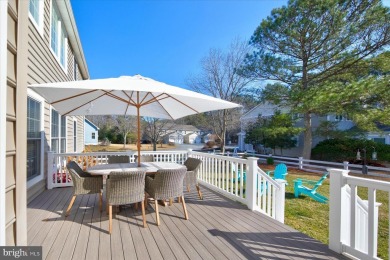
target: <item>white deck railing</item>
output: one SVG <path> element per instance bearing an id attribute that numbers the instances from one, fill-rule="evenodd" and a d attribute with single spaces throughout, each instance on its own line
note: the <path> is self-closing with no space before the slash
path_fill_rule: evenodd
<path id="1" fill-rule="evenodd" d="M 76 161 L 79 165 L 85 169 L 88 167 L 93 165 L 106 164 L 108 163 L 108 156 L 113 155 L 128 155 L 130 159 L 130 162 L 134 162 L 136 153 L 132 152 L 104 152 L 82 153 L 67 153 L 57 154 L 52 152 L 48 152 L 47 169 L 48 169 L 47 180 L 47 188 L 50 189 L 58 187 L 65 187 L 73 185 L 69 174 L 66 168 L 66 164 L 71 160 Z M 187 159 L 188 155 L 188 151 L 169 151 L 155 152 L 151 151 L 141 152 L 141 155 L 153 155 L 156 162 L 170 162 L 183 163 Z"/>
<path id="2" fill-rule="evenodd" d="M 359 259 L 380 259 L 377 257 L 378 225 L 378 208 L 380 205 L 376 200 L 376 191 L 381 190 L 387 192 L 390 200 L 390 183 L 388 182 L 356 177 L 348 175 L 349 170 L 331 169 L 327 169 L 330 173 L 330 197 L 329 201 L 330 205 L 329 222 L 329 248 L 339 253 L 345 253 L 353 256 Z M 368 189 L 368 202 L 362 202 L 357 194 L 357 187 L 364 187 Z"/>
<path id="3" fill-rule="evenodd" d="M 330 173 L 330 187 L 329 248 L 339 253 L 346 253 L 361 259 L 377 259 L 378 215 L 378 209 L 379 205 L 376 201 L 376 190 L 382 190 L 388 193 L 390 198 L 390 183 L 387 182 L 349 176 L 348 170 L 338 169 L 327 169 Z M 250 157 L 246 159 L 189 151 L 166 151 L 162 152 L 142 152 L 142 154 L 153 154 L 156 161 L 168 161 L 182 163 L 190 156 L 201 159 L 202 163 L 198 178 L 200 183 L 224 195 L 247 205 L 251 210 L 255 210 L 267 215 L 279 221 L 284 223 L 285 187 L 285 181 L 279 180 L 275 181 L 257 166 L 258 157 Z M 47 168 L 48 188 L 71 186 L 72 184 L 66 169 L 66 163 L 70 160 L 75 160 L 83 167 L 87 167 L 92 164 L 106 164 L 108 155 L 117 155 L 124 154 L 129 155 L 131 161 L 134 161 L 134 152 L 110 152 L 67 154 L 56 154 L 49 152 Z M 362 201 L 357 195 L 357 187 L 363 187 L 368 188 L 368 201 Z"/>
<path id="4" fill-rule="evenodd" d="M 177 151 L 151 152 L 147 151 L 140 154 L 154 156 L 155 161 L 183 163 L 190 156 L 198 158 L 203 161 L 198 177 L 200 182 L 204 185 L 224 195 L 247 205 L 250 209 L 259 211 L 283 223 L 284 221 L 284 202 L 285 186 L 284 181 L 276 181 L 271 178 L 257 166 L 257 158 L 242 159 L 204 153 L 188 151 Z M 106 164 L 109 155 L 128 155 L 133 163 L 135 152 L 106 152 L 57 154 L 50 152 L 48 154 L 48 163 L 47 186 L 49 190 L 56 187 L 64 187 L 73 185 L 69 174 L 66 168 L 66 164 L 71 160 L 78 162 L 80 166 L 85 169 L 91 165 L 102 164 Z"/>
<path id="5" fill-rule="evenodd" d="M 261 212 L 283 223 L 284 223 L 285 187 L 285 181 L 279 180 L 274 180 L 258 167 L 257 162 L 257 158 L 252 157 L 247 159 L 243 159 L 218 155 L 196 152 L 191 152 L 190 156 L 203 160 L 198 176 L 200 183 L 224 195 L 247 205 L 249 209 L 256 210 Z"/>

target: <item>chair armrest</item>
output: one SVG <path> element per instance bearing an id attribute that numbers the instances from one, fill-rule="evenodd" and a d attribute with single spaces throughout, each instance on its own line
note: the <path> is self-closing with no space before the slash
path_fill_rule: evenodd
<path id="1" fill-rule="evenodd" d="M 103 188 L 103 180 L 102 176 L 97 176 L 97 177 L 77 178 L 73 180 L 74 187 L 75 191 L 75 194 L 83 194 L 100 193 Z"/>

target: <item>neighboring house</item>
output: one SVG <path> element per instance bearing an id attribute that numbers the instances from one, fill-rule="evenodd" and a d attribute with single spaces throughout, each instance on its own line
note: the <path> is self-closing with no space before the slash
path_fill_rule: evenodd
<path id="1" fill-rule="evenodd" d="M 241 130 L 238 134 L 238 144 L 239 150 L 244 151 L 248 149 L 253 150 L 252 146 L 245 143 L 245 131 L 248 124 L 255 122 L 260 115 L 263 117 L 271 117 L 278 110 L 284 113 L 288 113 L 289 109 L 285 107 L 281 108 L 268 102 L 264 102 L 256 106 L 243 115 L 240 119 L 241 123 Z M 356 125 L 348 118 L 344 116 L 340 115 L 335 115 L 319 116 L 313 115 L 311 119 L 312 119 L 312 130 L 315 131 L 322 121 L 328 121 L 337 122 L 337 129 L 345 131 L 350 129 Z M 390 127 L 381 127 L 384 129 L 380 129 L 385 133 L 367 133 L 367 138 L 372 139 L 379 142 L 390 144 Z M 303 133 L 302 133 L 296 137 L 297 143 L 297 147 L 296 152 L 300 152 L 303 147 Z M 320 141 L 324 140 L 324 138 L 313 136 L 312 147 L 315 147 Z M 303 120 L 299 120 L 295 123 L 297 127 L 303 127 Z M 266 153 L 268 149 L 260 146 L 259 147 L 255 147 L 255 149 L 264 151 Z"/>
<path id="2" fill-rule="evenodd" d="M 163 136 L 162 141 L 163 139 L 163 143 L 168 144 L 168 143 L 177 144 L 183 144 L 184 140 L 184 136 L 181 134 L 176 132 L 172 132 Z"/>
<path id="3" fill-rule="evenodd" d="M 89 78 L 87 67 L 69 0 L 46 0 L 42 1 L 36 0 L 15 1 L 1 0 L 0 7 L 0 122 L 3 127 L 0 130 L 0 245 L 27 245 L 27 221 L 26 217 L 27 203 L 41 193 L 45 188 L 47 179 L 45 175 L 47 164 L 46 152 L 50 150 L 57 152 L 81 152 L 84 148 L 84 117 L 78 116 L 65 117 L 60 115 L 41 97 L 27 88 L 29 84 L 60 81 L 80 80 Z"/>
<path id="4" fill-rule="evenodd" d="M 184 143 L 191 144 L 197 144 L 201 143 L 202 138 L 201 137 L 198 133 L 189 133 L 184 136 Z"/>
<path id="5" fill-rule="evenodd" d="M 163 133 L 164 131 L 164 134 L 174 132 L 184 135 L 191 133 L 196 133 L 201 134 L 201 130 L 191 125 L 184 125 L 170 124 L 166 124 L 162 130 Z"/>
<path id="6" fill-rule="evenodd" d="M 200 143 L 202 139 L 200 135 L 202 134 L 202 131 L 195 127 L 191 125 L 166 124 L 162 130 L 163 136 L 163 143 L 174 143 L 178 144 L 187 143 L 189 144 Z"/>
<path id="7" fill-rule="evenodd" d="M 98 132 L 99 128 L 89 120 L 86 117 L 84 120 L 84 142 L 85 145 L 98 145 Z"/>
<path id="8" fill-rule="evenodd" d="M 378 124 L 377 126 L 378 128 L 381 132 L 371 132 L 367 134 L 367 139 L 372 140 L 379 143 L 390 145 L 390 126 Z"/>

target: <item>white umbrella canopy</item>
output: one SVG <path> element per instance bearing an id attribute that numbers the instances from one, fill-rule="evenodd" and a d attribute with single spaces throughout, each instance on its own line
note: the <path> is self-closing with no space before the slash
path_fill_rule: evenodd
<path id="1" fill-rule="evenodd" d="M 124 76 L 117 78 L 112 78 L 88 80 L 35 84 L 29 86 L 49 103 L 62 115 L 136 115 L 138 118 L 138 156 L 140 156 L 140 117 L 142 116 L 174 120 L 186 116 L 209 111 L 235 108 L 241 105 L 170 85 L 139 75 L 134 76 Z"/>

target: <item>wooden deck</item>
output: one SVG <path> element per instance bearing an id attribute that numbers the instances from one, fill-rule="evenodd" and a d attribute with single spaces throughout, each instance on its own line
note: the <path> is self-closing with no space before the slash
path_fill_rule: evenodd
<path id="1" fill-rule="evenodd" d="M 78 196 L 69 217 L 65 219 L 63 214 L 71 198 L 71 188 L 59 188 L 46 191 L 28 205 L 28 243 L 32 246 L 43 246 L 43 259 L 143 259 L 272 259 L 344 259 L 344 257 L 329 250 L 327 246 L 289 227 L 259 213 L 253 212 L 240 204 L 202 187 L 204 195 L 204 201 L 199 200 L 195 192 L 185 193 L 187 207 L 189 214 L 189 220 L 184 220 L 181 205 L 175 202 L 173 206 L 159 207 L 161 222 L 160 228 L 156 226 L 154 208 L 150 204 L 146 211 L 148 228 L 143 228 L 141 212 L 131 207 L 126 207 L 113 218 L 113 232 L 111 237 L 108 233 L 108 217 L 105 211 L 100 213 L 98 205 L 98 195 L 92 195 Z"/>

